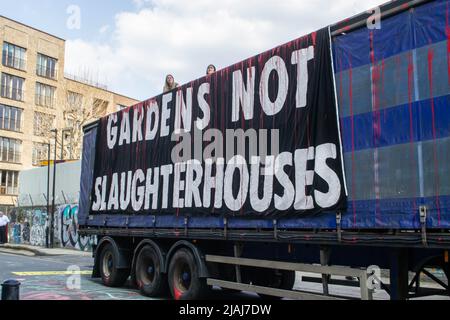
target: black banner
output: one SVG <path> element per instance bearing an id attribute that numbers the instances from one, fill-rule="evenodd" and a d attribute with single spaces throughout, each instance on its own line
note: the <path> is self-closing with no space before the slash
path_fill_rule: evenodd
<path id="1" fill-rule="evenodd" d="M 99 124 L 92 195 L 91 214 L 119 213 L 130 214 L 225 215 L 253 217 L 292 217 L 304 214 L 345 208 L 346 199 L 342 165 L 340 136 L 336 109 L 329 30 L 324 29 L 187 84 L 172 91 L 101 119 Z"/>

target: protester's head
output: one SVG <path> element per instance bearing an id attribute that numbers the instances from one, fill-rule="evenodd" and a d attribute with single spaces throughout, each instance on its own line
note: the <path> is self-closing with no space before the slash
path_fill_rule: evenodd
<path id="1" fill-rule="evenodd" d="M 210 64 L 207 68 L 206 75 L 210 75 L 216 72 L 216 67 L 212 64 Z"/>
<path id="2" fill-rule="evenodd" d="M 0 216 L 1 218 L 4 214 L 1 210 L 0 212 Z"/>
<path id="3" fill-rule="evenodd" d="M 175 82 L 173 75 L 169 74 L 166 77 L 164 87 L 163 89 L 164 93 L 174 89 L 177 87 L 178 87 L 178 83 Z"/>
<path id="4" fill-rule="evenodd" d="M 174 83 L 174 79 L 173 75 L 170 74 L 166 76 L 166 80 L 165 83 L 168 87 L 172 87 Z"/>

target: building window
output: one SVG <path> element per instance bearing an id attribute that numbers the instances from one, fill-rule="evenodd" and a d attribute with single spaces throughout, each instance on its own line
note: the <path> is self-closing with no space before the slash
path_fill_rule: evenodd
<path id="1" fill-rule="evenodd" d="M 33 143 L 32 162 L 32 163 L 35 167 L 40 165 L 42 161 L 48 160 L 48 150 L 49 146 L 48 144 L 38 143 Z"/>
<path id="2" fill-rule="evenodd" d="M 2 73 L 1 80 L 1 95 L 2 97 L 11 99 L 19 101 L 23 101 L 24 97 L 24 89 L 23 91 L 24 83 L 25 79 L 7 74 L 6 73 Z"/>
<path id="3" fill-rule="evenodd" d="M 13 107 L 0 104 L 0 129 L 3 130 L 9 130 L 13 131 L 20 132 L 22 128 L 22 118 L 23 110 L 18 108 Z"/>
<path id="4" fill-rule="evenodd" d="M 44 55 L 42 54 L 38 54 L 37 59 L 37 75 L 40 76 L 52 79 L 56 79 L 57 77 L 57 59 L 52 58 Z"/>
<path id="5" fill-rule="evenodd" d="M 55 87 L 37 82 L 36 85 L 35 104 L 41 106 L 46 107 L 53 108 L 54 104 L 56 87 Z"/>
<path id="6" fill-rule="evenodd" d="M 4 42 L 3 45 L 2 60 L 2 64 L 5 66 L 17 69 L 24 70 L 26 69 L 26 49 L 17 46 L 6 42 Z"/>
<path id="7" fill-rule="evenodd" d="M 39 112 L 35 112 L 34 115 L 34 125 L 33 129 L 34 135 L 43 137 L 47 137 L 50 135 L 50 131 L 55 128 L 55 116 L 52 115 Z"/>
<path id="8" fill-rule="evenodd" d="M 109 102 L 101 99 L 95 98 L 94 99 L 92 109 L 92 113 L 93 117 L 103 117 L 107 112 Z"/>
<path id="9" fill-rule="evenodd" d="M 69 91 L 68 90 L 67 97 L 67 103 L 70 109 L 74 108 L 81 109 L 83 105 L 83 95 L 75 92 Z"/>
<path id="10" fill-rule="evenodd" d="M 18 193 L 18 178 L 19 172 L 15 171 L 0 170 L 0 194 L 3 195 L 17 195 Z"/>
<path id="11" fill-rule="evenodd" d="M 4 162 L 15 163 L 20 163 L 21 161 L 21 154 L 22 142 L 19 140 L 2 137 L 0 137 L 0 161 Z"/>

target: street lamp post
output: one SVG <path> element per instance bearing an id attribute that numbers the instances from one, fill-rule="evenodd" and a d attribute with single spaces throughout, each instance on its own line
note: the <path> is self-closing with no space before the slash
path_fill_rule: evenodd
<path id="1" fill-rule="evenodd" d="M 55 134 L 54 155 L 53 172 L 52 198 L 52 205 L 50 215 L 50 247 L 53 248 L 54 246 L 54 221 L 55 201 L 55 193 L 56 173 L 56 153 L 57 141 L 58 129 L 54 129 L 50 131 Z"/>
<path id="2" fill-rule="evenodd" d="M 50 212 L 49 198 L 50 188 L 50 169 L 51 145 L 49 142 L 47 145 L 48 150 L 47 155 L 47 161 L 48 159 L 47 166 L 47 194 L 46 198 L 47 204 L 47 214 L 51 213 Z M 48 249 L 49 245 L 49 235 L 46 235 L 46 246 Z M 46 228 L 48 229 L 47 234 L 49 230 L 50 232 L 50 227 Z"/>

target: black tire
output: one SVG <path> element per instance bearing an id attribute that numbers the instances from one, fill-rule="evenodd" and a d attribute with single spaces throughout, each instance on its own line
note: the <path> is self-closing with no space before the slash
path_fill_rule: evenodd
<path id="1" fill-rule="evenodd" d="M 100 255 L 99 264 L 99 268 L 102 281 L 105 286 L 112 287 L 120 287 L 124 285 L 129 276 L 129 269 L 118 269 L 116 266 L 118 257 L 117 256 L 118 254 L 114 248 L 111 244 L 106 244 L 103 248 Z"/>
<path id="2" fill-rule="evenodd" d="M 149 297 L 156 297 L 164 295 L 168 292 L 167 276 L 162 273 L 162 262 L 156 250 L 151 246 L 147 245 L 141 249 L 136 259 L 135 277 L 137 285 L 141 293 L 142 294 Z"/>
<path id="3" fill-rule="evenodd" d="M 185 248 L 177 250 L 171 259 L 169 267 L 168 278 L 169 286 L 172 296 L 176 300 L 195 300 L 204 298 L 208 290 L 205 279 L 199 277 L 199 268 L 191 251 Z"/>

